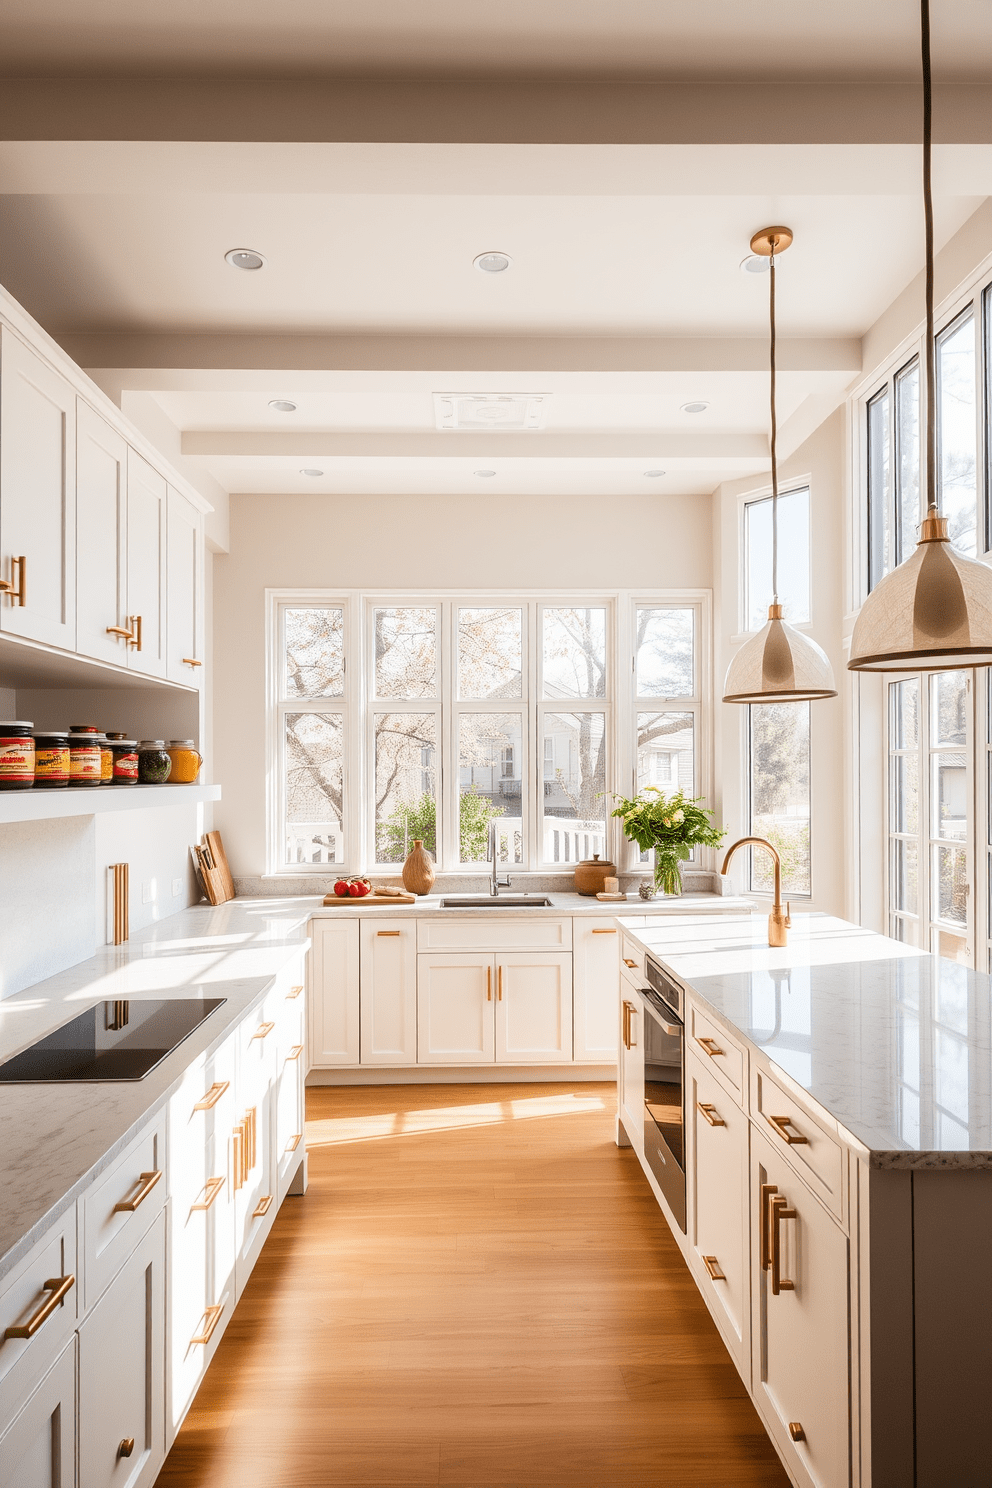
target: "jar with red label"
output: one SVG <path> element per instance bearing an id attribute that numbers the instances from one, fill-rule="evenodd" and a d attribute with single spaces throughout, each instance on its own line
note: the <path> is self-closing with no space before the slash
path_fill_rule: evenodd
<path id="1" fill-rule="evenodd" d="M 102 770 L 102 754 L 101 743 L 95 726 L 71 726 L 68 739 L 70 752 L 70 785 L 75 786 L 98 786 L 103 783 Z"/>
<path id="2" fill-rule="evenodd" d="M 32 723 L 22 721 L 0 722 L 0 789 L 7 790 L 32 788 L 34 784 L 35 762 L 35 748 Z"/>
<path id="3" fill-rule="evenodd" d="M 64 788 L 70 784 L 70 755 L 67 731 L 34 730 L 35 748 L 35 787 L 39 789 L 46 788 Z"/>
<path id="4" fill-rule="evenodd" d="M 122 733 L 108 731 L 107 737 L 110 742 L 113 755 L 113 785 L 135 784 L 138 780 L 138 763 L 137 740 L 126 738 Z"/>

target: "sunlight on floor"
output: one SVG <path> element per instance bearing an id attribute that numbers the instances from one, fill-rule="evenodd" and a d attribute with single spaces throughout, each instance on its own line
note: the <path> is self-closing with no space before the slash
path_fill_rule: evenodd
<path id="1" fill-rule="evenodd" d="M 561 1094 L 488 1103 L 376 1114 L 362 1117 L 343 1117 L 307 1121 L 306 1140 L 308 1148 L 398 1137 L 500 1124 L 509 1121 L 564 1116 L 605 1110 L 606 1104 L 601 1097 Z"/>

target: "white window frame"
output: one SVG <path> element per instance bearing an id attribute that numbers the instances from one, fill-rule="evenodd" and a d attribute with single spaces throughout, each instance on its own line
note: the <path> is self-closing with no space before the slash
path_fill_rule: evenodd
<path id="1" fill-rule="evenodd" d="M 740 556 L 738 634 L 734 639 L 743 639 L 758 632 L 748 630 L 750 615 L 749 570 L 748 511 L 749 506 L 763 504 L 773 499 L 773 492 L 770 486 L 746 492 L 739 497 L 738 522 L 739 537 L 738 550 Z M 814 568 L 812 561 L 813 495 L 812 476 L 791 478 L 779 487 L 779 500 L 804 490 L 807 495 L 808 525 L 809 539 L 807 555 L 808 586 L 810 617 L 800 622 L 787 614 L 784 618 L 795 628 L 804 633 L 811 633 L 813 626 L 814 596 L 813 589 Z"/>

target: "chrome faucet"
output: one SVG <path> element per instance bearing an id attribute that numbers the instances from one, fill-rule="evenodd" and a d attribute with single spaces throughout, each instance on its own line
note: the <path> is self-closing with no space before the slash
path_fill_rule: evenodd
<path id="1" fill-rule="evenodd" d="M 784 913 L 781 898 L 781 860 L 777 849 L 766 839 L 755 836 L 747 836 L 735 842 L 726 853 L 721 870 L 721 876 L 725 876 L 732 858 L 738 848 L 747 845 L 756 845 L 766 848 L 772 855 L 774 862 L 774 904 L 768 920 L 768 943 L 770 947 L 785 947 L 787 943 L 787 932 L 791 924 L 791 904 L 787 904 Z"/>
<path id="2" fill-rule="evenodd" d="M 511 880 L 508 874 L 503 880 L 498 875 L 497 840 L 497 828 L 495 818 L 490 819 L 487 858 L 492 864 L 492 873 L 489 888 L 490 897 L 498 897 L 500 887 L 511 887 Z"/>

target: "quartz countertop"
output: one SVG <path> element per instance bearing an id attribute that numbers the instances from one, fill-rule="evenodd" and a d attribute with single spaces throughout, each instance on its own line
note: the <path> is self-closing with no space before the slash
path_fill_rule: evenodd
<path id="1" fill-rule="evenodd" d="M 846 1143 L 872 1167 L 910 1169 L 992 1168 L 992 978 L 955 963 L 920 951 L 826 914 L 794 914 L 787 947 L 774 949 L 767 946 L 767 915 L 758 913 L 700 920 L 681 917 L 653 923 L 621 917 L 626 933 L 692 991 L 702 1003 L 751 1044 L 756 1059 L 822 1108 Z"/>
<path id="2" fill-rule="evenodd" d="M 324 907 L 322 897 L 289 901 L 274 899 L 270 903 L 310 903 L 313 917 L 347 916 L 355 913 L 376 916 L 396 914 L 417 918 L 477 918 L 489 920 L 518 915 L 541 918 L 568 916 L 610 916 L 631 914 L 664 917 L 739 912 L 753 908 L 754 902 L 751 898 L 706 892 L 687 892 L 680 896 L 642 900 L 634 890 L 620 900 L 603 901 L 576 893 L 511 888 L 501 892 L 501 899 L 512 899 L 515 894 L 532 893 L 551 900 L 551 906 L 501 906 L 499 899 L 492 900 L 492 906 L 441 908 L 441 898 L 465 897 L 461 892 L 445 891 L 420 897 L 413 903 L 399 901 L 394 905 L 382 904 L 364 905 L 361 899 L 347 899 Z"/>

